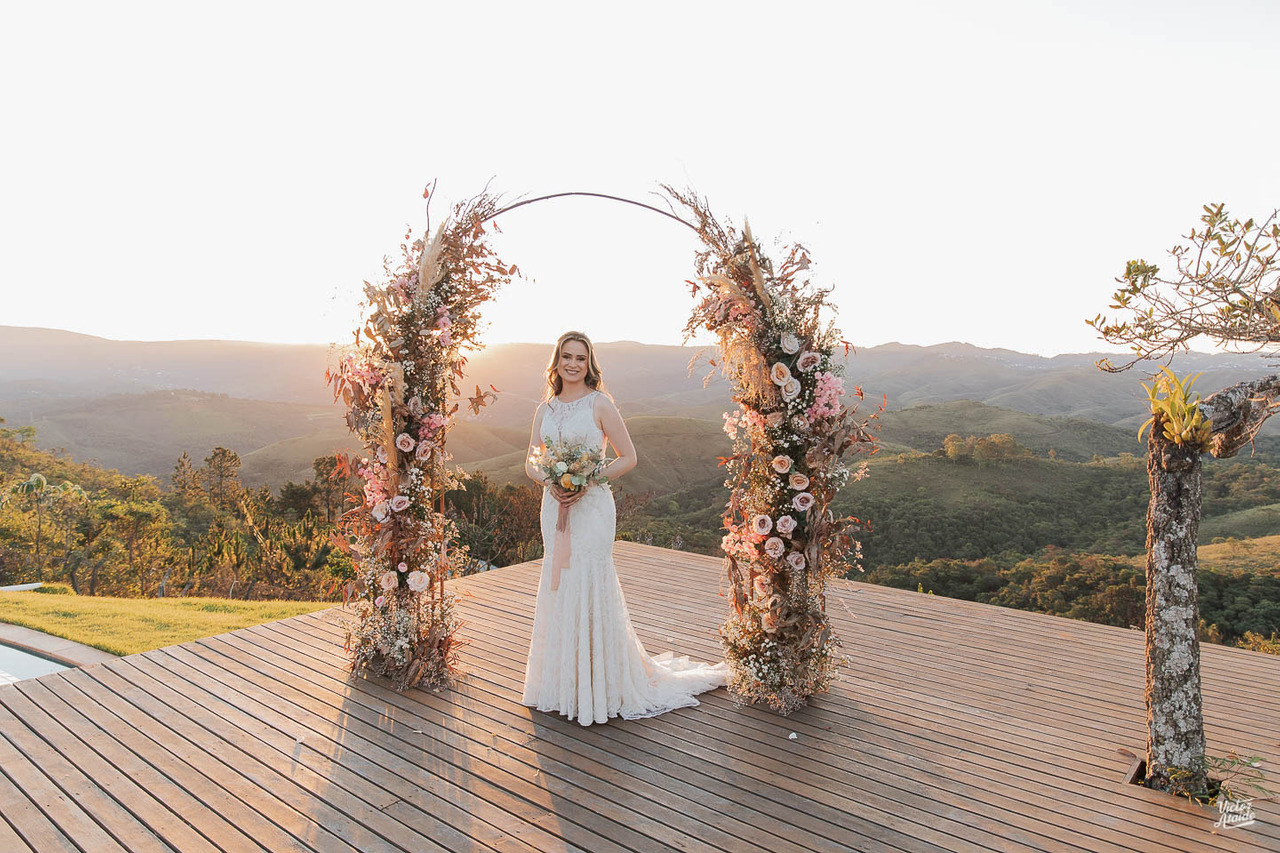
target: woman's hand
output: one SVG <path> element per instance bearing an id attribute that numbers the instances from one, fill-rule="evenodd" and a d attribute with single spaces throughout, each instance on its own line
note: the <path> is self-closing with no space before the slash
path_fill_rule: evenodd
<path id="1" fill-rule="evenodd" d="M 562 505 L 566 507 L 570 507 L 577 503 L 586 494 L 586 488 L 581 488 L 574 491 L 568 491 L 564 489 L 557 484 L 552 484 L 549 488 L 554 499 Z"/>

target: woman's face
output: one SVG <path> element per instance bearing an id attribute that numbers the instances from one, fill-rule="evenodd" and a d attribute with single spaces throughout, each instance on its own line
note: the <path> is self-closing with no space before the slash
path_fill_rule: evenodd
<path id="1" fill-rule="evenodd" d="M 557 370 L 558 374 L 566 384 L 580 383 L 585 381 L 588 369 L 588 351 L 586 345 L 577 340 L 569 340 L 562 345 Z"/>

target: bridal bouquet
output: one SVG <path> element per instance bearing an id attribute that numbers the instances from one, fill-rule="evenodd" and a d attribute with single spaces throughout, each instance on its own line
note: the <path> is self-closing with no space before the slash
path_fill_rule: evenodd
<path id="1" fill-rule="evenodd" d="M 547 475 L 549 480 L 569 492 L 575 492 L 591 484 L 605 482 L 603 474 L 604 462 L 603 448 L 567 440 L 549 442 L 533 451 L 528 459 L 533 466 Z"/>
<path id="2" fill-rule="evenodd" d="M 534 467 L 546 474 L 552 483 L 569 492 L 577 492 L 592 484 L 606 482 L 603 475 L 604 461 L 603 447 L 591 446 L 579 441 L 560 440 L 546 443 L 541 447 L 532 449 L 529 461 Z M 549 589 L 558 590 L 560 574 L 570 566 L 571 544 L 569 507 L 562 502 L 558 509 L 553 549 L 552 571 Z"/>

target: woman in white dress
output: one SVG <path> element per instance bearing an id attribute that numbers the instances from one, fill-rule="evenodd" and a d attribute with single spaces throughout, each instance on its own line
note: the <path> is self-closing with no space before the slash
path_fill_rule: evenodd
<path id="1" fill-rule="evenodd" d="M 544 556 L 526 672 L 522 704 L 567 716 L 585 726 L 617 716 L 632 720 L 698 704 L 696 694 L 724 685 L 728 675 L 726 664 L 697 664 L 667 653 L 655 658 L 646 653 L 633 628 L 612 559 L 616 521 L 614 497 L 608 484 L 595 484 L 571 493 L 547 481 L 545 474 L 527 462 L 526 474 L 544 487 L 541 516 Z M 531 447 L 562 439 L 612 446 L 617 456 L 603 470 L 610 481 L 635 468 L 638 456 L 619 412 L 610 397 L 601 391 L 601 374 L 589 339 L 577 331 L 560 337 L 547 370 L 548 392 L 533 419 Z M 556 569 L 557 521 L 561 505 L 569 507 L 567 528 L 568 558 Z"/>

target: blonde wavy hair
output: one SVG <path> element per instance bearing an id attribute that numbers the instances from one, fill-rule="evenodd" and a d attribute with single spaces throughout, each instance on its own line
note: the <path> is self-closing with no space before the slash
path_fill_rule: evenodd
<path id="1" fill-rule="evenodd" d="M 593 344 L 585 334 L 577 331 L 568 331 L 559 337 L 546 370 L 547 388 L 544 399 L 550 401 L 559 395 L 563 389 L 563 379 L 559 375 L 557 370 L 564 345 L 570 341 L 578 341 L 587 348 L 587 373 L 584 381 L 586 385 L 594 390 L 604 391 L 602 372 L 597 362 Z"/>

